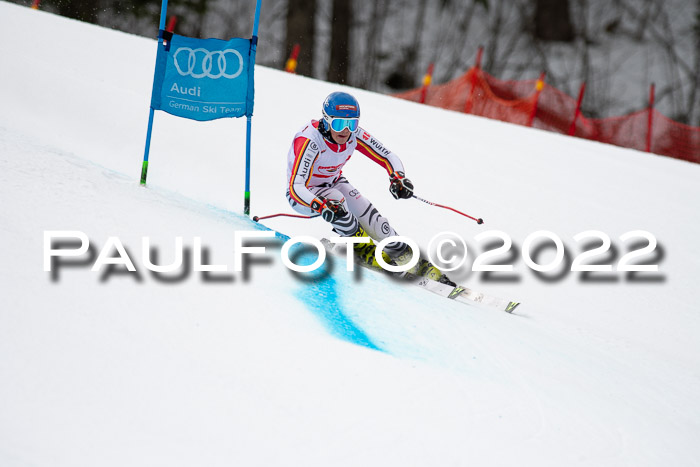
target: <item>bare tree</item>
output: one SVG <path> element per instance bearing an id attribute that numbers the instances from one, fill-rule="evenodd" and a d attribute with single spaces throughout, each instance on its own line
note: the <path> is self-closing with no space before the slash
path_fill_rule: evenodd
<path id="1" fill-rule="evenodd" d="M 458 74 L 462 73 L 472 64 L 471 60 L 480 45 L 478 41 L 469 41 L 473 19 L 477 16 L 479 4 L 483 7 L 484 11 L 488 11 L 489 2 L 485 0 L 473 0 L 468 2 L 447 0 L 443 0 L 438 7 L 435 20 L 438 24 L 437 34 L 421 45 L 432 48 L 434 51 L 430 61 L 437 63 L 436 72 L 436 83 L 453 78 Z"/>
<path id="2" fill-rule="evenodd" d="M 55 0 L 52 2 L 56 7 L 60 15 L 86 22 L 96 23 L 97 21 L 98 12 L 101 6 L 99 0 Z"/>
<path id="3" fill-rule="evenodd" d="M 688 102 L 688 107 L 687 111 L 688 117 L 688 123 L 696 122 L 695 125 L 700 125 L 700 0 L 696 0 L 696 6 L 695 21 L 693 27 L 694 49 L 694 79 L 691 85 L 691 90 Z M 697 114 L 697 118 L 693 119 L 694 114 Z"/>
<path id="4" fill-rule="evenodd" d="M 389 11 L 391 6 L 392 0 L 376 0 L 372 4 L 369 18 L 366 19 L 365 33 L 360 36 L 364 38 L 364 54 L 362 63 L 361 74 L 355 83 L 361 87 L 371 89 L 375 82 L 379 72 L 379 66 L 383 56 L 382 50 L 383 40 L 382 33 L 389 17 Z"/>
<path id="5" fill-rule="evenodd" d="M 348 81 L 350 36 L 350 32 L 352 20 L 352 4 L 350 0 L 333 0 L 330 53 L 330 59 L 327 77 L 328 81 L 344 84 Z"/>
<path id="6" fill-rule="evenodd" d="M 300 53 L 298 59 L 297 73 L 306 76 L 313 76 L 313 65 L 315 34 L 316 0 L 288 0 L 286 20 L 287 30 L 285 42 L 285 48 L 287 55 L 291 52 L 295 44 L 300 44 Z"/>
<path id="7" fill-rule="evenodd" d="M 427 0 L 419 0 L 415 13 L 413 26 L 412 27 L 413 37 L 409 44 L 401 49 L 401 55 L 398 63 L 385 80 L 386 85 L 394 89 L 407 89 L 415 87 L 420 73 L 418 69 L 418 58 L 421 48 L 426 14 Z"/>
<path id="8" fill-rule="evenodd" d="M 575 36 L 570 13 L 569 0 L 535 0 L 534 34 L 536 39 L 547 41 L 553 41 L 572 42 Z"/>

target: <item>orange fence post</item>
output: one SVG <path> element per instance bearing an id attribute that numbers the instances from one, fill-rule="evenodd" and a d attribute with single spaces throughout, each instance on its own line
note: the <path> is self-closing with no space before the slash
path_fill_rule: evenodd
<path id="1" fill-rule="evenodd" d="M 37 10 L 39 9 L 40 3 L 41 0 L 34 0 L 31 6 L 32 9 Z"/>
<path id="2" fill-rule="evenodd" d="M 647 136 L 646 139 L 646 152 L 651 152 L 652 134 L 653 113 L 655 100 L 655 85 L 653 82 L 650 87 L 649 103 L 648 108 Z"/>
<path id="3" fill-rule="evenodd" d="M 432 76 L 434 69 L 434 63 L 430 63 L 427 71 L 424 76 L 423 81 L 420 98 L 419 102 L 423 104 L 425 103 L 427 94 L 427 90 L 432 80 Z"/>
<path id="4" fill-rule="evenodd" d="M 475 65 L 472 71 L 470 82 L 471 82 L 471 89 L 469 93 L 468 97 L 465 103 L 464 113 L 471 113 L 472 106 L 473 102 L 473 97 L 476 85 L 476 73 L 480 70 L 482 57 L 483 53 L 483 46 L 480 46 L 478 50 L 475 62 Z"/>
<path id="5" fill-rule="evenodd" d="M 475 62 L 475 67 L 479 69 L 480 69 L 481 65 L 482 58 L 483 54 L 483 46 L 480 46 L 478 50 Z"/>
<path id="6" fill-rule="evenodd" d="M 290 55 L 286 63 L 285 67 L 285 71 L 291 73 L 296 73 L 297 61 L 300 50 L 300 46 L 298 43 L 294 45 Z"/>
<path id="7" fill-rule="evenodd" d="M 573 120 L 569 129 L 568 135 L 572 136 L 575 134 L 576 122 L 581 112 L 581 106 L 585 90 L 586 83 L 584 81 L 581 86 L 577 102 L 574 116 Z"/>
<path id="8" fill-rule="evenodd" d="M 178 16 L 175 15 L 171 16 L 166 27 L 166 31 L 170 32 L 174 32 L 174 29 L 177 22 L 177 17 Z"/>
<path id="9" fill-rule="evenodd" d="M 544 86 L 545 72 L 542 72 L 539 78 L 536 83 L 535 90 L 536 88 L 535 94 L 535 98 L 533 106 L 531 113 L 529 117 L 528 126 L 532 127 L 537 110 L 538 105 L 539 97 Z"/>

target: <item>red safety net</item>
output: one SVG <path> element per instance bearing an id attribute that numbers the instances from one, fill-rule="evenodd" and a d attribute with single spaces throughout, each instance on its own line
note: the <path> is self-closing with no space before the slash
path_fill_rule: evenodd
<path id="1" fill-rule="evenodd" d="M 571 134 L 583 138 L 654 153 L 700 164 L 700 128 L 686 125 L 673 121 L 653 108 L 645 109 L 623 116 L 598 119 L 589 118 L 577 113 L 577 100 L 557 89 L 541 82 L 538 89 L 539 80 L 505 81 L 499 80 L 475 66 L 461 76 L 447 83 L 428 87 L 425 99 L 426 104 L 447 109 L 537 128 L 564 134 Z M 416 102 L 421 102 L 421 88 L 394 95 L 398 97 Z"/>

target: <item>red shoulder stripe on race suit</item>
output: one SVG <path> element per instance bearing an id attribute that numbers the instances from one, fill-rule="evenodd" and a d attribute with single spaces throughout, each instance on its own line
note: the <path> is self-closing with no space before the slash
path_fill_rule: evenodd
<path id="1" fill-rule="evenodd" d="M 389 174 L 399 171 L 405 171 L 402 163 L 399 157 L 391 151 L 382 143 L 362 128 L 360 126 L 355 133 L 357 144 L 357 149 L 366 156 L 386 169 Z"/>
<path id="2" fill-rule="evenodd" d="M 388 158 L 382 156 L 377 152 L 370 146 L 363 141 L 359 139 L 357 139 L 358 144 L 357 149 L 362 153 L 372 160 L 386 169 L 389 174 L 393 173 L 396 171 L 391 163 Z"/>
<path id="3" fill-rule="evenodd" d="M 297 137 L 294 141 L 294 152 L 297 157 L 301 155 L 310 141 L 308 138 L 302 137 Z"/>
<path id="4" fill-rule="evenodd" d="M 290 196 L 298 203 L 304 206 L 310 207 L 310 201 L 305 201 L 295 188 L 295 185 L 298 189 L 299 183 L 294 182 L 296 181 L 302 159 L 304 158 L 305 152 L 310 142 L 309 138 L 299 137 L 294 140 L 294 146 L 295 158 L 292 171 L 289 182 L 289 188 Z M 304 185 L 307 186 L 311 177 L 310 173 Z M 310 165 L 310 171 L 313 171 L 313 164 L 316 158 L 314 160 Z M 309 192 L 312 197 L 311 202 L 313 199 L 313 195 Z"/>

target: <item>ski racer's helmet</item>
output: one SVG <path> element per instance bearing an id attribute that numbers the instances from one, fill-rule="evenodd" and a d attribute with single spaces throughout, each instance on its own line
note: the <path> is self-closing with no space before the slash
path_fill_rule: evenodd
<path id="1" fill-rule="evenodd" d="M 342 132 L 347 126 L 353 133 L 359 125 L 360 109 L 359 104 L 355 98 L 348 93 L 340 92 L 335 92 L 328 95 L 323 104 L 322 111 L 323 116 L 322 123 L 326 131 L 332 129 L 337 132 Z"/>

